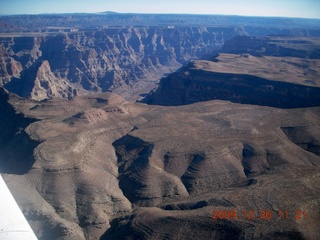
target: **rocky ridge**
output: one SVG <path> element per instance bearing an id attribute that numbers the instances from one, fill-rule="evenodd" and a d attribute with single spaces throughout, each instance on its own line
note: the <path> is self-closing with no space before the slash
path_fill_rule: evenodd
<path id="1" fill-rule="evenodd" d="M 161 81 L 158 89 L 148 96 L 157 106 L 128 101 L 113 92 L 89 94 L 110 89 L 93 77 L 105 71 L 101 64 L 113 64 L 114 77 L 123 71 L 142 56 L 155 56 L 150 59 L 155 70 L 163 67 L 169 56 L 175 56 L 173 62 L 177 63 L 178 56 L 190 58 L 181 47 L 172 47 L 171 53 L 163 56 L 163 49 L 169 49 L 165 35 L 160 35 L 158 27 L 113 28 L 111 41 L 109 35 L 111 29 L 72 32 L 67 29 L 59 33 L 2 39 L 2 67 L 10 76 L 2 80 L 7 89 L 11 87 L 29 98 L 22 98 L 0 87 L 0 133 L 0 169 L 4 179 L 39 239 L 263 239 L 317 239 L 320 233 L 319 218 L 320 123 L 319 94 L 319 59 L 310 57 L 317 54 L 317 38 L 288 39 L 287 37 L 249 38 L 250 52 L 224 53 L 207 60 L 193 61 Z M 200 48 L 188 48 L 195 52 L 205 51 L 207 46 L 203 40 L 207 33 L 201 32 Z M 152 54 L 146 51 L 147 41 L 142 43 L 142 28 L 155 44 L 148 45 Z M 111 56 L 115 59 L 120 56 L 122 62 L 133 61 L 118 68 Z M 182 36 L 176 29 L 166 26 L 160 29 Z M 236 212 L 237 216 L 233 218 L 229 214 L 216 216 L 216 212 Z M 127 86 L 126 77 L 113 86 Z M 30 76 L 29 85 L 21 84 L 25 76 Z M 185 29 L 201 31 L 208 28 L 190 27 Z M 242 47 L 248 50 L 248 45 L 242 40 Z M 234 28 L 228 28 L 230 35 L 234 35 Z M 63 83 L 68 76 L 74 80 Z M 229 50 L 237 50 L 229 43 Z M 288 53 L 284 58 L 278 54 Z M 265 56 L 258 53 L 264 50 Z M 169 107 L 160 105 L 178 105 Z"/>
<path id="2" fill-rule="evenodd" d="M 5 27 L 0 35 L 0 84 L 10 91 L 24 97 L 40 100 L 58 97 L 70 99 L 79 94 L 90 92 L 98 92 L 113 91 L 127 98 L 137 100 L 141 93 L 148 93 L 155 85 L 162 76 L 176 70 L 190 60 L 210 56 L 214 53 L 220 51 L 225 42 L 236 36 L 265 36 L 271 34 L 276 35 L 299 36 L 320 36 L 316 20 L 259 18 L 183 15 L 151 15 L 103 13 L 99 14 L 31 15 L 7 16 L 0 17 L 0 21 Z M 227 46 L 242 41 L 236 39 Z M 264 23 L 265 27 L 261 27 L 259 23 Z"/>
<path id="3" fill-rule="evenodd" d="M 268 239 L 272 237 L 281 237 L 285 239 L 295 236 L 312 240 L 318 235 L 319 201 L 318 195 L 319 155 L 320 138 L 319 133 L 319 108 L 293 109 L 289 110 L 232 103 L 223 101 L 211 101 L 170 108 L 127 102 L 122 98 L 110 92 L 94 96 L 78 96 L 72 100 L 53 99 L 39 103 L 10 95 L 8 101 L 16 112 L 22 112 L 26 118 L 38 119 L 22 127 L 30 140 L 38 142 L 33 149 L 34 163 L 28 167 L 23 175 L 12 174 L 8 171 L 2 171 L 3 176 L 39 239 L 129 239 L 133 237 L 141 239 L 157 239 L 165 237 L 172 239 L 193 239 L 196 235 L 200 239 L 211 237 L 221 238 Z M 236 219 L 213 220 L 213 210 L 236 210 L 240 216 Z M 267 220 L 259 219 L 261 210 L 270 210 L 274 218 Z M 251 209 L 255 212 L 255 220 L 244 218 L 242 212 Z M 307 218 L 295 218 L 296 210 L 308 211 Z M 289 219 L 281 219 L 278 213 L 283 210 L 291 212 Z M 2 160 L 5 151 L 0 151 Z M 3 150 L 11 143 L 5 143 Z"/>
<path id="4" fill-rule="evenodd" d="M 223 48 L 222 53 L 210 60 L 197 60 L 190 63 L 175 73 L 161 79 L 159 87 L 150 93 L 143 101 L 149 104 L 167 105 L 166 106 L 189 104 L 201 101 L 205 101 L 217 99 L 246 104 L 260 105 L 283 108 L 292 108 L 320 106 L 320 88 L 319 75 L 320 69 L 319 40 L 315 38 L 269 37 L 260 38 L 256 37 L 235 37 L 234 39 L 227 41 Z"/>
<path id="5" fill-rule="evenodd" d="M 213 52 L 222 47 L 224 41 L 240 33 L 234 28 L 192 27 L 169 28 L 165 27 L 137 27 L 117 28 L 84 31 L 54 35 L 43 36 L 39 35 L 22 37 L 16 36 L 1 38 L 1 85 L 10 91 L 25 97 L 29 97 L 39 100 L 53 97 L 72 98 L 79 92 L 91 91 L 98 92 L 110 90 L 122 93 L 127 97 L 130 93 L 154 83 L 162 75 L 178 68 L 187 61 Z"/>

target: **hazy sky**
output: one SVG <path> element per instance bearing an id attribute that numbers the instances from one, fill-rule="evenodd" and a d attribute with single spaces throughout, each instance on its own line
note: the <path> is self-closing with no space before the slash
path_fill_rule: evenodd
<path id="1" fill-rule="evenodd" d="M 250 16 L 284 16 L 293 17 L 320 18 L 320 0 L 0 0 L 0 14 L 27 14 L 50 13 L 94 12 L 113 11 L 125 13 L 125 12 L 146 13 L 184 13 L 207 14 L 247 15 Z"/>

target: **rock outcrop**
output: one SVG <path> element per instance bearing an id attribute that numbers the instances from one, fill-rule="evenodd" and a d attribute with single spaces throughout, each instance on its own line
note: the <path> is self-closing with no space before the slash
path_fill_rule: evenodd
<path id="1" fill-rule="evenodd" d="M 127 97 L 138 89 L 151 85 L 165 73 L 175 70 L 187 61 L 193 58 L 198 58 L 204 55 L 212 53 L 221 48 L 225 41 L 240 33 L 234 28 L 194 27 L 179 27 L 175 28 L 161 27 L 116 27 L 100 30 L 90 30 L 52 35 L 21 37 L 13 37 L 1 38 L 1 79 L 0 84 L 9 90 L 22 96 L 39 100 L 54 97 L 70 98 L 75 96 L 78 90 L 98 92 L 110 90 L 122 93 Z"/>
<path id="2" fill-rule="evenodd" d="M 28 70 L 22 73 L 21 77 L 17 78 L 13 78 L 9 83 L 5 85 L 6 89 L 12 92 L 17 92 L 20 96 L 29 97 L 35 100 L 40 100 L 49 99 L 55 97 L 70 99 L 77 95 L 77 90 L 68 81 L 55 76 L 51 70 L 48 60 L 43 60 L 45 61 L 39 62 L 34 66 L 29 68 Z"/>
<path id="3" fill-rule="evenodd" d="M 318 152 L 319 144 L 319 107 L 287 110 L 267 107 L 239 104 L 222 101 L 210 101 L 170 108 L 128 102 L 112 93 L 78 96 L 71 100 L 55 99 L 39 102 L 4 94 L 6 102 L 0 116 L 18 117 L 9 113 L 20 112 L 20 119 L 37 119 L 37 121 L 16 122 L 26 137 L 15 145 L 21 148 L 31 140 L 37 143 L 28 148 L 33 159 L 24 174 L 18 175 L 9 169 L 15 169 L 16 162 L 0 150 L 0 159 L 7 159 L 6 165 L 12 168 L 1 169 L 4 178 L 38 237 L 42 239 L 99 239 L 129 239 L 133 237 L 141 239 L 157 239 L 161 238 L 180 239 L 206 239 L 210 236 L 222 239 L 234 236 L 246 239 L 267 239 L 281 237 L 288 240 L 292 235 L 314 240 L 318 235 L 319 201 L 319 172 L 320 160 Z M 238 218 L 213 219 L 214 211 L 237 211 Z M 7 143 L 17 138 L 15 130 L 7 134 Z M 265 219 L 261 211 L 267 211 L 272 214 L 272 218 Z M 306 211 L 306 218 L 302 215 L 297 219 L 297 210 Z M 253 210 L 255 219 L 248 218 L 243 211 L 248 213 Z M 288 211 L 288 218 L 284 219 L 278 214 Z M 1 133 L 6 129 L 7 125 L 1 124 Z"/>
<path id="4" fill-rule="evenodd" d="M 276 37 L 263 38 L 251 37 L 236 37 L 224 45 L 223 50 L 229 54 L 223 53 L 207 61 L 197 60 L 190 63 L 175 73 L 173 73 L 161 80 L 158 88 L 150 93 L 143 101 L 149 104 L 153 104 L 170 106 L 189 104 L 202 101 L 215 100 L 226 100 L 239 103 L 259 105 L 283 108 L 290 108 L 311 107 L 320 105 L 320 88 L 319 75 L 320 69 L 319 40 L 311 38 L 298 38 Z"/>
<path id="5" fill-rule="evenodd" d="M 257 38 L 237 38 L 229 42 L 234 36 L 249 36 L 253 35 L 264 36 L 271 34 L 294 36 L 320 36 L 317 20 L 260 18 L 254 18 L 238 17 L 175 15 L 151 15 L 103 13 L 99 14 L 66 15 L 8 16 L 0 17 L 5 26 L 11 26 L 0 30 L 0 85 L 19 95 L 39 100 L 55 97 L 71 98 L 78 94 L 85 92 L 98 92 L 113 91 L 120 94 L 128 99 L 139 99 L 140 93 L 148 93 L 155 85 L 162 76 L 176 70 L 184 64 L 191 60 L 210 56 L 220 50 L 227 40 L 225 48 L 232 52 L 232 46 L 239 43 L 243 48 L 259 45 L 261 41 L 269 46 L 254 51 L 272 53 L 275 49 L 275 43 L 269 44 L 268 40 Z M 308 53 L 311 58 L 319 56 L 319 51 L 315 50 Z M 41 79 L 37 79 L 38 72 L 43 72 L 45 67 L 46 74 Z M 283 48 L 278 46 L 280 55 L 287 51 Z M 296 55 L 305 53 L 297 50 Z"/>
<path id="6" fill-rule="evenodd" d="M 8 106 L 16 105 L 16 111 L 23 111 L 27 114 L 36 117 L 38 121 L 30 121 L 23 124 L 23 120 L 17 121 L 1 107 L 1 116 L 11 117 L 12 125 L 20 128 L 18 133 L 11 131 L 4 136 L 6 141 L 0 151 L 1 171 L 11 190 L 24 212 L 39 239 L 55 239 L 60 238 L 71 239 L 98 239 L 108 227 L 110 219 L 114 216 L 120 216 L 132 210 L 131 205 L 118 186 L 117 174 L 117 162 L 112 143 L 130 130 L 132 126 L 122 120 L 127 118 L 127 112 L 109 111 L 121 105 L 124 101 L 120 96 L 108 95 L 97 97 L 77 97 L 71 101 L 63 100 L 56 100 L 40 103 L 35 101 L 25 100 L 15 97 L 9 98 Z M 74 122 L 75 115 L 83 115 L 87 118 Z M 8 126 L 1 122 L 1 132 L 5 132 Z M 22 168 L 17 162 L 28 162 L 28 166 Z M 20 140 L 20 131 L 25 135 L 24 139 Z M 18 155 L 16 160 L 9 157 L 13 154 Z M 5 123 L 11 121 L 4 118 Z M 7 145 L 15 147 L 8 149 Z M 19 189 L 19 185 L 24 187 Z"/>
<path id="7" fill-rule="evenodd" d="M 226 100 L 239 103 L 267 106 L 282 108 L 290 108 L 311 107 L 320 105 L 320 88 L 301 85 L 283 82 L 273 81 L 255 76 L 238 74 L 222 73 L 208 72 L 194 68 L 194 65 L 190 64 L 178 73 L 172 74 L 161 80 L 159 88 L 146 97 L 143 101 L 149 104 L 154 104 L 158 105 L 171 106 L 190 104 L 202 101 L 217 100 Z"/>
<path id="8" fill-rule="evenodd" d="M 265 56 L 257 54 L 262 48 L 254 43 L 260 39 L 249 38 L 253 51 L 223 54 L 208 59 L 189 62 L 185 67 L 161 80 L 159 88 L 146 97 L 150 105 L 137 102 L 130 102 L 113 92 L 88 93 L 111 90 L 132 92 L 136 87 L 144 88 L 154 76 L 195 57 L 221 47 L 228 37 L 247 34 L 243 27 L 171 27 L 166 26 L 146 27 L 112 27 L 89 29 L 47 29 L 46 34 L 34 33 L 32 37 L 12 36 L 1 39 L 1 63 L 2 85 L 26 98 L 19 97 L 0 87 L 0 172 L 35 233 L 39 239 L 234 239 L 256 240 L 279 239 L 318 239 L 320 226 L 320 154 L 319 59 L 310 57 L 317 52 L 315 39 L 296 42 L 301 50 L 284 56 L 271 56 L 270 49 Z M 65 16 L 29 16 L 29 21 L 18 30 L 31 25 L 36 29 L 48 23 L 55 17 L 58 25 Z M 262 46 L 283 46 L 275 54 L 291 51 L 292 42 L 270 43 L 270 39 Z M 69 23 L 92 17 L 84 15 L 69 19 Z M 274 19 L 275 23 L 290 24 L 289 19 Z M 152 21 L 167 21 L 169 17 L 157 16 Z M 123 14 L 111 19 L 123 24 Z M 129 15 L 128 23 L 142 21 Z M 312 52 L 305 48 L 312 41 Z M 16 24 L 25 18 L 17 15 Z M 45 19 L 43 23 L 30 20 Z M 241 48 L 248 48 L 244 40 Z M 168 107 L 158 105 L 180 105 Z"/>
<path id="9" fill-rule="evenodd" d="M 36 121 L 36 119 L 27 117 L 20 113 L 8 102 L 9 98 L 9 93 L 1 87 L 0 90 L 0 114 L 1 112 L 0 125 L 1 132 L 0 141 L 0 167 L 1 171 L 14 174 L 24 174 L 28 172 L 31 168 L 35 161 L 33 155 L 34 148 L 40 143 L 30 138 L 30 136 L 25 132 L 25 128 L 31 123 Z"/>

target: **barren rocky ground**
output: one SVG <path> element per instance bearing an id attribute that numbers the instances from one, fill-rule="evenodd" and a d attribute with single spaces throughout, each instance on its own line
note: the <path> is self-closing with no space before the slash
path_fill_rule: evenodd
<path id="1" fill-rule="evenodd" d="M 61 100 L 52 100 L 40 103 L 11 96 L 9 101 L 15 108 L 14 118 L 18 118 L 17 112 L 34 121 L 15 135 L 1 150 L 6 152 L 6 161 L 24 162 L 28 167 L 23 175 L 13 169 L 3 176 L 40 239 L 97 239 L 104 233 L 103 239 L 159 239 L 166 237 L 170 239 L 187 239 L 215 237 L 219 239 L 269 239 L 276 236 L 289 240 L 291 235 L 314 240 L 319 233 L 319 148 L 319 108 L 295 109 L 288 110 L 218 101 L 212 101 L 177 107 L 149 106 L 138 103 L 129 103 L 115 94 L 107 93 L 99 96 L 78 97 L 71 101 Z M 234 219 L 212 219 L 214 210 L 235 210 L 242 217 Z M 18 159 L 16 155 L 31 145 L 35 148 L 29 155 Z M 259 219 L 260 211 L 269 211 L 273 214 L 271 219 Z M 243 211 L 253 210 L 255 219 L 243 218 Z M 289 219 L 279 219 L 280 211 L 289 211 Z M 297 218 L 297 210 L 306 211 L 308 215 Z M 35 163 L 27 165 L 28 160 Z"/>
<path id="2" fill-rule="evenodd" d="M 203 41 L 204 37 L 214 33 L 200 26 L 183 30 L 197 30 L 200 37 L 192 39 L 201 47 L 195 50 L 190 40 L 179 41 L 195 51 L 184 51 L 180 46 L 173 48 L 170 41 L 161 41 L 169 35 L 148 29 L 145 36 L 153 38 L 148 48 L 138 36 L 145 28 L 116 28 L 112 39 L 107 33 L 111 29 L 94 31 L 95 37 L 84 31 L 72 34 L 65 29 L 57 35 L 46 32 L 44 37 L 35 36 L 2 38 L 1 59 L 1 80 L 4 87 L 0 89 L 0 172 L 39 239 L 282 239 L 320 239 L 320 162 L 319 41 L 317 37 L 295 36 L 250 37 L 242 36 L 222 41 Z M 152 74 L 152 67 L 162 73 L 169 63 L 182 63 L 198 51 L 205 53 L 210 52 L 210 47 L 225 43 L 219 55 L 206 56 L 206 60 L 191 61 L 176 72 L 162 78 L 155 89 L 144 98 L 145 103 L 131 101 L 109 90 L 101 76 L 112 69 L 115 88 L 123 83 L 124 90 L 132 84 L 126 77 Z M 137 96 L 149 89 L 140 78 L 140 87 L 130 89 L 129 93 Z M 160 25 L 168 33 L 176 33 L 180 38 L 186 34 Z M 18 25 L 25 18 L 17 17 L 7 21 Z M 30 21 L 25 23 L 18 32 L 23 35 L 23 27 L 33 28 Z M 150 55 L 156 57 L 147 65 L 143 65 Z M 50 50 L 57 41 L 61 43 L 56 51 Z M 262 29 L 247 27 L 248 32 L 262 31 Z M 125 69 L 136 64 L 142 68 Z M 297 33 L 315 33 L 308 29 Z M 28 46 L 16 43 L 24 39 Z M 152 21 L 163 20 L 160 16 Z M 286 34 L 292 30 L 282 29 Z M 237 28 L 238 33 L 245 30 Z M 104 43 L 102 48 L 97 42 Z M 129 60 L 128 64 L 119 66 Z"/>

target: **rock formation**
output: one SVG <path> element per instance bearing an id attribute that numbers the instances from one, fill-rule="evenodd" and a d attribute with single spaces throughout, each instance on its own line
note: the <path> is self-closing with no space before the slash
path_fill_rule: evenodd
<path id="1" fill-rule="evenodd" d="M 127 97 L 134 93 L 136 88 L 141 89 L 153 84 L 160 76 L 178 68 L 189 59 L 197 58 L 213 52 L 222 47 L 224 40 L 239 34 L 233 28 L 193 27 L 168 28 L 164 27 L 137 27 L 82 31 L 80 32 L 44 36 L 16 37 L 2 38 L 1 67 L 1 84 L 9 90 L 25 97 L 30 97 L 38 100 L 50 98 L 54 96 L 67 98 L 74 97 L 77 90 L 99 92 L 109 90 L 121 92 Z"/>
<path id="2" fill-rule="evenodd" d="M 210 56 L 221 49 L 227 40 L 226 49 L 232 50 L 232 45 L 241 45 L 242 39 L 245 44 L 254 45 L 266 39 L 254 38 L 237 38 L 229 42 L 234 36 L 265 36 L 271 34 L 276 34 L 292 36 L 320 36 L 320 31 L 314 27 L 319 25 L 317 20 L 313 20 L 258 18 L 252 21 L 253 18 L 239 17 L 176 15 L 151 15 L 103 13 L 99 14 L 66 15 L 6 16 L 0 17 L 4 27 L 0 32 L 0 85 L 21 96 L 41 100 L 54 97 L 71 98 L 78 94 L 88 92 L 97 92 L 114 91 L 129 99 L 138 99 L 141 93 L 148 93 L 163 75 L 174 71 L 190 60 Z M 265 51 L 272 53 L 274 44 L 269 44 Z M 315 50 L 309 57 L 319 56 L 319 51 Z M 37 75 L 45 72 L 41 80 Z M 266 27 L 261 27 L 262 22 Z"/>
<path id="3" fill-rule="evenodd" d="M 15 111 L 11 104 L 8 101 L 9 97 L 9 93 L 1 87 L 0 90 L 0 110 L 1 114 L 0 125 L 1 130 L 0 145 L 0 167 L 2 170 L 4 172 L 16 174 L 22 174 L 27 172 L 29 168 L 31 168 L 35 161 L 33 157 L 33 152 L 34 148 L 38 145 L 38 141 L 33 141 L 24 130 L 29 124 L 36 121 L 36 119 L 27 117 L 20 113 Z"/>
<path id="4" fill-rule="evenodd" d="M 11 95 L 7 101 L 12 112 L 21 112 L 30 119 L 38 119 L 20 126 L 27 136 L 35 143 L 32 148 L 34 163 L 26 168 L 23 175 L 10 174 L 9 170 L 2 171 L 5 180 L 37 235 L 41 239 L 97 239 L 102 235 L 102 239 L 157 239 L 161 238 L 180 239 L 194 239 L 195 235 L 200 239 L 211 237 L 219 239 L 229 238 L 262 239 L 278 238 L 289 239 L 293 236 L 312 240 L 318 236 L 319 200 L 319 148 L 320 144 L 319 127 L 320 120 L 319 107 L 288 110 L 218 101 L 211 101 L 176 107 L 164 107 L 125 102 L 121 97 L 108 93 L 95 96 L 78 96 L 70 101 L 54 99 L 39 103 Z M 239 218 L 212 219 L 214 211 L 236 211 Z M 10 142 L 2 144 L 0 159 L 4 158 Z M 271 212 L 272 218 L 264 219 L 263 211 Z M 247 217 L 250 211 L 254 211 L 255 220 Z M 279 215 L 288 210 L 288 218 Z M 306 217 L 301 213 L 296 211 L 307 211 Z M 25 158 L 20 158 L 15 161 L 21 163 Z"/>
<path id="5" fill-rule="evenodd" d="M 0 55 L 1 86 L 0 91 L 0 172 L 34 231 L 39 239 L 251 239 L 318 239 L 320 212 L 320 117 L 319 46 L 317 20 L 270 18 L 255 18 L 254 26 L 245 24 L 253 18 L 231 17 L 146 15 L 104 13 L 96 14 L 0 17 L 4 29 L 1 34 Z M 206 60 L 191 61 L 176 72 L 161 79 L 158 87 L 145 98 L 148 104 L 126 100 L 110 90 L 118 92 L 127 97 L 142 94 L 155 83 L 158 76 L 205 54 Z M 261 36 L 279 31 L 291 36 L 245 37 L 252 33 Z M 227 41 L 221 53 L 210 56 Z M 256 27 L 265 22 L 270 28 Z M 207 27 L 201 26 L 203 22 L 210 23 Z M 196 24 L 186 27 L 191 20 Z M 114 25 L 104 26 L 113 21 Z"/>
<path id="6" fill-rule="evenodd" d="M 230 101 L 239 103 L 260 105 L 283 108 L 292 108 L 320 106 L 320 87 L 319 76 L 320 64 L 318 52 L 319 43 L 317 39 L 276 37 L 269 38 L 236 37 L 228 42 L 227 42 L 223 48 L 224 53 L 210 60 L 197 60 L 190 63 L 175 73 L 161 79 L 159 87 L 148 95 L 143 101 L 150 104 L 167 105 L 180 105 L 217 99 Z"/>

